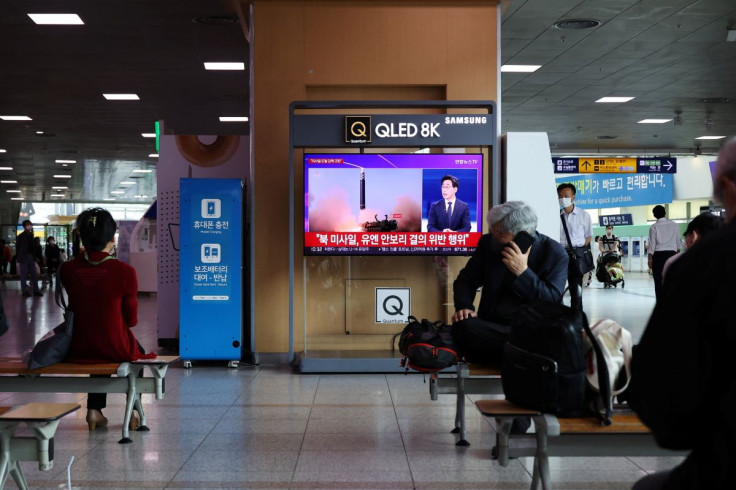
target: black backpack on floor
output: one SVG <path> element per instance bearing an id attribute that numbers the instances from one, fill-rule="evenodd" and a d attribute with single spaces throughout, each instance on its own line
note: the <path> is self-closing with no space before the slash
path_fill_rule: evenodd
<path id="1" fill-rule="evenodd" d="M 433 323 L 425 319 L 419 320 L 413 316 L 409 316 L 410 321 L 399 336 L 399 350 L 404 356 L 400 366 L 424 372 L 436 372 L 456 364 L 459 359 L 458 350 L 453 341 L 450 327 L 439 321 Z"/>
<path id="2" fill-rule="evenodd" d="M 564 417 L 577 417 L 591 415 L 586 384 L 586 369 L 583 339 L 583 330 L 592 338 L 585 313 L 558 303 L 536 303 L 521 306 L 516 312 L 508 341 L 505 345 L 502 370 L 502 385 L 507 399 L 517 405 Z M 597 362 L 599 380 L 608 380 L 607 367 L 604 362 Z M 610 425 L 610 407 L 601 417 L 605 425 Z M 601 360 L 600 347 L 593 338 L 593 348 L 597 354 L 596 358 Z M 609 383 L 600 382 L 604 389 Z"/>

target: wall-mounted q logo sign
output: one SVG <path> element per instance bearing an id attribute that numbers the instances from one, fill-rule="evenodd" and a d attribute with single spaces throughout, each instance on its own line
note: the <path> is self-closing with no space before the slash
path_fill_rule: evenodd
<path id="1" fill-rule="evenodd" d="M 350 130 L 352 135 L 357 138 L 362 138 L 367 136 L 366 125 L 360 121 L 356 121 L 350 126 Z"/>
<path id="2" fill-rule="evenodd" d="M 385 313 L 391 316 L 403 315 L 403 301 L 398 296 L 394 295 L 389 295 L 384 299 L 383 304 L 383 309 Z M 389 305 L 389 300 L 393 300 Z"/>

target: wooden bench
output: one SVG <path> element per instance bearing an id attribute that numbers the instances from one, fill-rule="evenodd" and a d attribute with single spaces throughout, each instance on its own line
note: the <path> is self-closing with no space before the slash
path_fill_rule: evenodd
<path id="1" fill-rule="evenodd" d="M 81 405 L 74 403 L 30 403 L 15 408 L 9 407 L 0 407 L 0 489 L 4 488 L 8 475 L 12 476 L 17 486 L 21 489 L 27 489 L 28 487 L 19 462 L 24 461 L 37 461 L 41 471 L 49 471 L 53 466 L 53 438 L 61 418 L 79 409 Z M 34 437 L 14 436 L 15 431 L 20 424 L 24 424 L 32 430 Z"/>
<path id="2" fill-rule="evenodd" d="M 663 456 L 682 455 L 687 453 L 663 449 L 657 445 L 651 432 L 633 412 L 614 412 L 612 425 L 604 426 L 594 417 L 580 418 L 558 418 L 552 415 L 519 407 L 506 400 L 479 400 L 476 405 L 483 415 L 495 418 L 497 427 L 496 444 L 497 458 L 500 466 L 507 466 L 511 457 L 526 456 L 534 456 L 533 477 L 530 489 L 537 490 L 540 481 L 544 490 L 552 489 L 549 465 L 549 456 Z M 534 422 L 534 432 L 526 434 L 510 434 L 513 419 L 518 417 L 531 417 Z M 531 447 L 514 447 L 510 444 L 514 441 L 534 440 L 535 444 Z"/>
<path id="3" fill-rule="evenodd" d="M 164 395 L 164 379 L 169 365 L 180 358 L 176 356 L 159 356 L 155 358 L 129 362 L 104 364 L 87 364 L 59 363 L 36 370 L 29 370 L 25 362 L 19 359 L 8 359 L 0 360 L 0 391 L 11 392 L 78 393 L 126 393 L 126 406 L 122 429 L 122 438 L 119 442 L 123 444 L 132 443 L 129 434 L 129 425 L 134 407 L 141 416 L 141 424 L 137 431 L 149 431 L 140 397 L 144 393 L 155 394 L 156 399 L 162 399 Z M 145 366 L 149 369 L 153 377 L 143 376 Z M 113 377 L 88 377 L 93 374 L 98 375 L 109 375 Z"/>
<path id="4" fill-rule="evenodd" d="M 465 397 L 469 394 L 503 394 L 501 379 L 501 371 L 500 367 L 461 362 L 456 365 L 456 374 L 442 377 L 441 375 L 446 373 L 432 373 L 430 380 L 430 394 L 431 400 L 436 401 L 439 394 L 454 394 L 456 398 L 456 409 L 455 426 L 451 433 L 461 434 L 455 445 L 459 446 L 470 446 L 466 438 L 465 409 Z"/>

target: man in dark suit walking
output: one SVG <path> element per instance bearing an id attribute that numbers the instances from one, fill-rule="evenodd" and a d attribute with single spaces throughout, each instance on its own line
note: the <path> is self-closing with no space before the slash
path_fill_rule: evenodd
<path id="1" fill-rule="evenodd" d="M 433 203 L 430 208 L 428 216 L 428 220 L 427 231 L 456 232 L 468 232 L 471 228 L 469 209 L 468 204 L 456 198 L 456 194 L 459 187 L 459 180 L 455 177 L 451 175 L 444 175 L 441 180 L 441 191 L 443 198 Z"/>

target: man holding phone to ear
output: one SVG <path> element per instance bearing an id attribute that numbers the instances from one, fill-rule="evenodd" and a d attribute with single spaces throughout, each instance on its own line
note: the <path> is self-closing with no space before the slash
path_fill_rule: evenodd
<path id="1" fill-rule="evenodd" d="M 515 311 L 521 305 L 538 301 L 561 302 L 567 278 L 568 258 L 566 251 L 557 241 L 537 232 L 537 216 L 531 207 L 520 201 L 511 201 L 491 208 L 486 218 L 491 232 L 482 236 L 473 255 L 459 274 L 453 285 L 455 312 L 452 318 L 454 338 L 467 361 L 485 364 L 500 364 L 503 352 L 503 346 L 509 335 L 511 322 Z M 477 313 L 473 304 L 476 292 L 481 286 L 483 291 Z"/>

